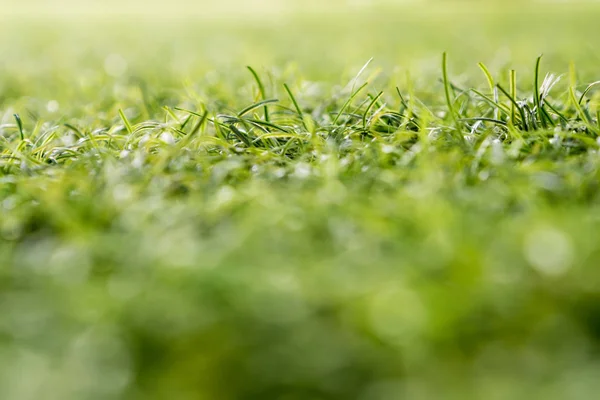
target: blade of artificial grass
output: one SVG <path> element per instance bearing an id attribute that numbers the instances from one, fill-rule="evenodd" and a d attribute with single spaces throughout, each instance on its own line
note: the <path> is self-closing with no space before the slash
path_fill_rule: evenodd
<path id="1" fill-rule="evenodd" d="M 484 74 L 488 83 L 492 97 L 496 93 L 494 80 L 490 72 L 486 66 L 481 62 L 477 64 Z"/>
<path id="2" fill-rule="evenodd" d="M 133 129 L 131 124 L 127 118 L 122 110 L 123 109 L 119 109 L 118 112 L 120 116 L 120 117 L 124 124 L 129 134 L 131 134 L 133 133 Z"/>
<path id="3" fill-rule="evenodd" d="M 188 115 L 185 119 L 183 123 L 180 125 L 179 130 L 183 131 L 187 125 L 191 120 L 192 119 L 192 115 Z"/>
<path id="4" fill-rule="evenodd" d="M 24 138 L 24 134 L 22 121 L 19 115 L 19 114 L 14 113 L 16 114 L 13 114 L 14 117 L 18 128 L 19 134 L 20 132 L 20 137 L 23 142 Z"/>
<path id="5" fill-rule="evenodd" d="M 178 116 L 172 111 L 170 107 L 166 106 L 163 106 L 162 108 L 166 113 L 166 114 L 172 118 L 175 122 L 180 123 L 180 120 Z M 165 118 L 165 122 L 167 122 L 166 116 Z"/>
<path id="6" fill-rule="evenodd" d="M 196 138 L 196 140 L 200 143 L 209 143 L 220 146 L 226 149 L 230 149 L 232 147 L 230 143 L 223 139 L 214 136 L 210 136 L 206 135 L 205 136 L 201 136 Z"/>
<path id="7" fill-rule="evenodd" d="M 363 114 L 362 120 L 363 124 L 363 128 L 366 132 L 367 128 L 367 115 L 371 109 L 375 104 L 378 100 L 380 98 L 381 98 L 384 92 L 382 91 L 380 92 L 379 92 L 377 96 L 375 96 L 367 107 L 364 113 Z"/>
<path id="8" fill-rule="evenodd" d="M 595 126 L 593 124 L 592 118 L 585 111 L 579 103 L 576 98 L 575 92 L 575 88 L 571 87 L 569 91 L 570 98 L 576 110 L 576 111 L 580 118 L 588 128 L 591 131 L 597 135 L 600 133 L 600 130 Z"/>
<path id="9" fill-rule="evenodd" d="M 262 100 L 266 100 L 266 95 L 264 86 L 259 76 L 255 70 L 250 66 L 247 66 L 247 68 L 253 76 L 257 84 Z M 269 113 L 267 105 L 265 105 L 269 103 L 265 103 L 264 108 L 263 106 L 265 120 L 268 122 L 270 121 Z"/>
<path id="10" fill-rule="evenodd" d="M 445 51 L 442 56 L 442 75 L 446 101 L 447 105 L 452 121 L 454 122 L 457 134 L 457 138 L 459 135 L 462 139 L 461 131 L 461 127 L 458 120 L 454 109 L 453 102 L 451 98 L 450 91 L 451 88 L 448 77 L 447 64 L 447 54 Z"/>
<path id="11" fill-rule="evenodd" d="M 261 127 L 268 127 L 286 133 L 290 132 L 288 130 L 288 129 L 273 123 L 260 120 L 246 118 L 242 119 L 253 125 Z"/>
<path id="12" fill-rule="evenodd" d="M 534 74 L 534 103 L 539 120 L 541 123 L 543 128 L 546 129 L 548 128 L 545 118 L 545 116 L 542 109 L 543 105 L 541 102 L 541 98 L 539 88 L 539 77 L 540 67 L 542 56 L 541 54 L 537 59 L 536 62 Z"/>
<path id="13" fill-rule="evenodd" d="M 481 62 L 477 64 L 484 74 L 488 83 L 491 95 L 496 105 L 499 101 L 498 96 L 498 91 L 496 87 L 495 88 L 495 83 L 493 78 L 489 70 L 484 63 Z M 499 119 L 499 107 L 494 109 L 494 119 Z"/>
<path id="14" fill-rule="evenodd" d="M 364 72 L 373 60 L 373 58 L 370 58 L 363 66 L 355 76 L 352 81 L 351 93 L 352 92 L 354 92 L 354 88 L 355 88 L 359 78 Z"/>
<path id="15" fill-rule="evenodd" d="M 182 148 L 186 146 L 190 143 L 191 140 L 204 124 L 208 117 L 208 111 L 205 111 L 203 115 L 190 132 L 186 134 L 183 130 L 178 130 L 178 132 L 184 135 L 183 139 L 179 142 L 178 147 Z"/>
<path id="16" fill-rule="evenodd" d="M 368 120 L 368 124 L 372 124 L 380 119 L 380 117 L 386 114 L 387 112 L 386 108 L 386 104 L 382 104 L 381 106 L 372 113 Z"/>
<path id="17" fill-rule="evenodd" d="M 509 75 L 509 88 L 510 92 L 509 97 L 511 100 L 511 119 L 516 127 L 516 111 L 515 113 L 516 108 L 521 109 L 516 101 L 517 96 L 516 79 L 516 70 L 510 70 Z M 524 115 L 522 115 L 524 124 L 526 123 L 525 120 Z"/>
<path id="18" fill-rule="evenodd" d="M 212 122 L 215 129 L 215 135 L 222 139 L 226 141 L 227 137 L 223 132 L 221 125 L 217 118 L 216 117 L 212 119 L 208 119 L 209 122 Z"/>
<path id="19" fill-rule="evenodd" d="M 536 115 L 535 111 L 531 109 L 531 108 L 527 103 L 523 103 L 521 107 L 526 117 L 529 116 L 530 125 L 531 129 L 535 131 L 538 130 L 538 127 L 536 119 Z"/>
<path id="20" fill-rule="evenodd" d="M 279 101 L 278 99 L 266 99 L 250 105 L 242 110 L 237 114 L 240 117 L 246 114 L 251 111 L 264 106 L 266 111 L 266 105 L 268 104 L 275 103 Z M 265 118 L 266 122 L 270 122 L 268 118 Z"/>
<path id="21" fill-rule="evenodd" d="M 573 103 L 574 107 L 579 115 L 579 116 L 584 122 L 589 123 L 588 115 L 586 114 L 578 101 L 577 101 L 575 93 L 575 89 L 574 87 L 570 87 L 569 92 L 570 98 Z"/>
<path id="22" fill-rule="evenodd" d="M 364 72 L 373 60 L 371 57 L 362 67 L 350 82 L 352 83 L 350 90 L 351 94 L 349 98 L 344 104 L 334 119 L 333 124 L 337 123 L 337 122 L 342 115 L 344 115 L 345 111 L 350 105 L 356 96 L 362 89 L 368 85 L 368 80 L 362 85 L 357 89 L 355 90 L 356 85 L 360 77 Z M 366 102 L 362 102 L 356 109 L 357 110 Z"/>
<path id="23" fill-rule="evenodd" d="M 199 114 L 201 113 L 195 112 L 190 110 L 177 107 L 174 107 L 175 110 L 181 111 L 195 116 L 201 118 L 203 118 L 204 114 Z"/>
<path id="24" fill-rule="evenodd" d="M 495 101 L 489 98 L 489 97 L 475 89 L 471 89 L 471 91 L 479 96 L 485 101 L 493 107 L 495 111 L 499 111 L 503 113 L 508 117 L 510 117 L 510 110 L 506 108 L 506 106 Z M 499 116 L 494 118 L 495 119 L 500 119 Z"/>
<path id="25" fill-rule="evenodd" d="M 305 129 L 309 130 L 308 129 L 304 120 L 304 115 L 295 97 L 289 87 L 285 82 L 283 85 L 285 90 L 290 98 L 299 117 Z"/>
<path id="26" fill-rule="evenodd" d="M 453 107 L 453 103 L 451 100 L 450 92 L 450 88 L 447 71 L 447 54 L 448 53 L 444 52 L 442 58 L 442 76 L 447 106 L 452 119 L 456 120 Z"/>
<path id="27" fill-rule="evenodd" d="M 497 84 L 498 89 L 509 99 L 513 107 L 519 110 L 520 115 L 522 120 L 523 130 L 528 131 L 528 127 L 525 114 L 523 109 L 518 104 L 512 95 L 505 90 L 500 84 Z M 511 118 L 513 125 L 513 126 L 517 126 L 516 121 L 516 114 L 515 116 Z M 515 90 L 516 92 L 516 87 Z"/>
<path id="28" fill-rule="evenodd" d="M 253 146 L 253 145 L 252 141 L 248 138 L 248 135 L 247 135 L 242 132 L 234 125 L 229 125 L 228 127 L 235 135 L 237 137 L 249 147 Z"/>
<path id="29" fill-rule="evenodd" d="M 261 142 L 259 141 L 264 141 L 264 139 L 284 139 L 297 140 L 301 142 L 306 139 L 306 138 L 300 135 L 288 133 L 267 133 L 257 137 L 257 138 L 253 140 L 254 143 Z"/>
<path id="30" fill-rule="evenodd" d="M 480 117 L 474 117 L 472 118 L 463 118 L 459 120 L 464 121 L 473 121 L 490 122 L 501 125 L 506 126 L 508 124 L 504 121 L 492 118 Z"/>
<path id="31" fill-rule="evenodd" d="M 560 118 L 563 122 L 568 123 L 569 121 L 565 115 L 559 111 L 550 103 L 546 101 L 545 103 L 552 112 Z"/>
<path id="32" fill-rule="evenodd" d="M 414 92 L 413 80 L 411 78 L 410 71 L 406 70 L 406 91 L 408 96 L 406 100 L 406 119 L 399 128 L 405 129 L 412 123 L 418 128 L 418 132 L 422 135 L 420 139 L 426 141 L 428 138 L 423 120 L 429 119 L 427 115 L 420 116 L 416 110 L 418 101 Z M 428 111 L 432 115 L 430 110 L 425 107 L 423 107 L 425 115 Z M 398 92 L 399 96 L 403 99 L 402 95 Z"/>
<path id="33" fill-rule="evenodd" d="M 542 107 L 542 112 L 547 121 L 549 122 L 552 127 L 554 127 L 556 126 L 555 122 L 554 122 L 549 114 L 546 109 Z M 547 104 L 544 100 L 544 105 L 548 105 Z"/>
<path id="34" fill-rule="evenodd" d="M 76 134 L 80 139 L 85 137 L 86 135 L 83 134 L 80 129 L 69 123 L 64 123 L 63 126 L 64 126 L 76 133 Z"/>
<path id="35" fill-rule="evenodd" d="M 578 101 L 578 103 L 580 106 L 585 97 L 591 89 L 600 84 L 600 81 L 596 81 L 588 85 L 581 95 Z"/>
<path id="36" fill-rule="evenodd" d="M 400 99 L 401 103 L 402 106 L 406 108 L 404 109 L 408 109 L 409 107 L 400 91 L 398 87 L 396 87 L 396 92 L 398 95 Z"/>
<path id="37" fill-rule="evenodd" d="M 236 116 L 224 115 L 219 115 L 219 117 L 224 119 L 226 123 L 230 124 L 235 123 L 240 123 L 246 126 L 246 128 L 250 128 L 250 126 L 254 126 L 266 132 L 270 132 L 267 128 L 272 128 L 287 133 L 288 129 L 271 122 L 268 122 L 251 118 L 245 118 Z"/>
<path id="38" fill-rule="evenodd" d="M 343 105 L 342 107 L 335 118 L 332 123 L 336 124 L 339 119 L 343 114 L 344 112 L 361 90 L 362 91 L 368 85 L 368 81 L 363 84 L 359 88 L 352 92 L 350 96 Z"/>

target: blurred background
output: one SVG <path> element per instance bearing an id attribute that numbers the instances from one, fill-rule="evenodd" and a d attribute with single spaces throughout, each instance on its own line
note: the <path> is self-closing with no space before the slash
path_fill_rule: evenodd
<path id="1" fill-rule="evenodd" d="M 591 58 L 597 60 L 596 39 L 600 33 L 597 1 L 525 1 L 331 0 L 192 1 L 188 0 L 156 1 L 3 0 L 0 9 L 0 46 L 1 50 L 0 102 L 31 97 L 67 101 L 77 99 L 79 105 L 90 99 L 89 87 L 130 79 L 159 82 L 165 96 L 170 89 L 178 90 L 193 82 L 217 82 L 235 89 L 246 77 L 245 65 L 269 71 L 276 76 L 295 71 L 296 75 L 314 81 L 341 82 L 354 74 L 369 58 L 374 58 L 373 66 L 381 67 L 384 77 L 400 82 L 412 73 L 416 92 L 431 88 L 431 80 L 439 77 L 439 57 L 447 50 L 457 84 L 479 84 L 478 62 L 484 62 L 493 73 L 505 76 L 509 68 L 515 68 L 523 85 L 531 81 L 533 63 L 538 55 L 544 54 L 544 67 L 551 72 L 565 73 L 573 62 L 582 80 L 593 80 L 595 72 Z M 220 74 L 226 74 L 229 79 L 220 81 Z"/>

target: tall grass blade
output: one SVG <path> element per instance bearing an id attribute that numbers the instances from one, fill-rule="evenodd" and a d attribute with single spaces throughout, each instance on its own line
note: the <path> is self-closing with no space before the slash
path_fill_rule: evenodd
<path id="1" fill-rule="evenodd" d="M 129 134 L 131 134 L 133 133 L 133 129 L 131 124 L 127 118 L 122 110 L 123 109 L 119 109 L 118 112 L 120 116 L 120 117 L 124 124 Z"/>
<path id="2" fill-rule="evenodd" d="M 256 81 L 262 100 L 266 100 L 266 95 L 264 86 L 259 76 L 255 70 L 250 66 L 247 66 L 247 68 L 253 76 L 255 81 Z M 264 117 L 267 122 L 271 121 L 270 120 L 269 114 L 268 107 L 265 105 L 263 109 L 264 111 Z"/>
<path id="3" fill-rule="evenodd" d="M 516 126 L 516 108 L 521 109 L 516 101 L 517 96 L 516 79 L 516 70 L 510 70 L 509 75 L 509 88 L 510 92 L 509 97 L 511 101 L 511 118 L 514 126 Z M 523 123 L 525 123 L 525 117 L 523 113 L 522 115 Z M 507 94 L 499 85 L 498 87 L 506 94 Z"/>
<path id="4" fill-rule="evenodd" d="M 343 105 L 336 116 L 332 123 L 335 124 L 337 123 L 339 119 L 343 114 L 353 100 L 358 94 L 361 91 L 368 85 L 368 82 L 365 82 L 365 83 L 353 92 L 352 92 L 350 96 Z"/>
<path id="5" fill-rule="evenodd" d="M 447 59 L 447 54 L 445 51 L 442 56 L 442 75 L 446 101 L 449 113 L 454 124 L 456 129 L 456 134 L 462 138 L 461 127 L 459 121 L 456 116 L 450 92 L 451 86 L 448 78 Z"/>
<path id="6" fill-rule="evenodd" d="M 21 140 L 23 141 L 25 137 L 24 136 L 23 126 L 22 121 L 19 115 L 20 114 L 13 114 L 13 115 L 16 121 L 17 126 L 19 131 Z"/>
<path id="7" fill-rule="evenodd" d="M 267 100 L 263 100 L 253 104 L 245 108 L 238 113 L 239 118 L 240 117 L 244 115 L 253 110 L 262 106 L 266 106 L 268 104 L 276 103 L 280 100 L 276 99 L 269 99 Z M 267 123 L 268 122 L 270 120 L 266 119 Z"/>
<path id="8" fill-rule="evenodd" d="M 542 109 L 543 105 L 541 101 L 540 89 L 539 80 L 540 67 L 542 56 L 541 54 L 537 59 L 536 62 L 534 74 L 534 103 L 536 111 L 538 115 L 539 120 L 541 123 L 543 128 L 546 129 L 548 128 L 546 121 L 545 116 Z"/>
<path id="9" fill-rule="evenodd" d="M 368 106 L 363 114 L 363 118 L 362 120 L 363 124 L 363 128 L 366 132 L 367 128 L 367 116 L 369 112 L 371 109 L 382 96 L 384 92 L 382 90 L 378 95 L 374 97 Z"/>
<path id="10" fill-rule="evenodd" d="M 588 85 L 581 95 L 578 101 L 578 104 L 582 105 L 581 104 L 583 101 L 585 97 L 591 89 L 598 85 L 600 85 L 600 81 L 596 81 Z"/>
<path id="11" fill-rule="evenodd" d="M 304 128 L 308 130 L 306 124 L 304 120 L 304 115 L 296 99 L 288 85 L 284 82 L 283 86 L 289 97 L 304 127 Z"/>
<path id="12" fill-rule="evenodd" d="M 521 118 L 522 128 L 523 130 L 528 131 L 528 128 L 526 116 L 523 107 L 519 106 L 519 105 L 513 96 L 508 92 L 499 84 L 497 84 L 498 89 L 508 98 L 512 105 L 511 109 L 514 109 L 515 111 L 511 111 L 514 113 L 514 117 L 511 117 L 511 121 L 513 126 L 517 127 L 519 125 L 516 119 L 516 110 L 518 110 Z"/>

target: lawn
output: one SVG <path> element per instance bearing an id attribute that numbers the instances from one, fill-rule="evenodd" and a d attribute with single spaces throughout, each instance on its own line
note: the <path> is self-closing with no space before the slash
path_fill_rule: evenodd
<path id="1" fill-rule="evenodd" d="M 600 97 L 598 45 L 600 6 L 590 2 L 444 1 L 306 2 L 265 0 L 253 3 L 174 0 L 170 2 L 61 2 L 9 1 L 0 20 L 0 399 L 7 400 L 388 399 L 591 399 L 600 391 Z"/>

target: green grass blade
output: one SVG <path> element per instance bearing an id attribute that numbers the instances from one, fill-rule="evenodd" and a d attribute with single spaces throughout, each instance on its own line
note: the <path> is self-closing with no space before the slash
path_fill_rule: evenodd
<path id="1" fill-rule="evenodd" d="M 203 115 L 201 116 L 199 120 L 189 133 L 185 134 L 186 133 L 181 130 L 179 132 L 184 134 L 185 135 L 183 139 L 179 142 L 179 148 L 182 148 L 188 145 L 191 141 L 191 140 L 201 128 L 204 124 L 208 118 L 208 111 L 205 111 Z"/>
<path id="2" fill-rule="evenodd" d="M 127 118 L 121 108 L 118 111 L 119 115 L 125 126 L 129 134 L 131 134 L 133 133 L 133 129 L 131 124 Z"/>
<path id="3" fill-rule="evenodd" d="M 253 104 L 245 108 L 238 113 L 238 116 L 241 117 L 246 114 L 253 110 L 262 106 L 266 107 L 267 104 L 277 103 L 280 100 L 276 99 L 266 99 L 268 100 L 263 100 Z M 268 123 L 269 121 L 270 120 L 266 119 Z"/>
<path id="4" fill-rule="evenodd" d="M 445 97 L 447 105 L 451 118 L 456 122 L 456 117 L 454 111 L 452 99 L 451 100 L 450 87 L 447 69 L 447 54 L 448 53 L 444 52 L 442 58 L 442 75 Z"/>
<path id="5" fill-rule="evenodd" d="M 363 128 L 366 132 L 367 128 L 367 116 L 369 112 L 371 109 L 375 104 L 382 96 L 384 92 L 382 91 L 376 96 L 375 96 L 365 110 L 363 114 L 362 123 L 363 121 Z"/>
<path id="6" fill-rule="evenodd" d="M 363 66 L 351 81 L 352 83 L 351 90 L 349 91 L 353 92 L 360 77 L 368 67 L 371 63 L 373 60 L 373 58 L 370 58 Z"/>
<path id="7" fill-rule="evenodd" d="M 598 85 L 600 85 L 600 81 L 596 81 L 588 85 L 581 95 L 578 101 L 578 103 L 580 106 L 585 97 L 591 89 Z"/>
<path id="8" fill-rule="evenodd" d="M 510 117 L 510 109 L 509 109 L 503 104 L 501 104 L 494 100 L 489 98 L 489 97 L 479 91 L 475 89 L 471 89 L 472 92 L 476 94 L 487 103 L 494 108 L 495 113 L 500 112 L 504 113 L 507 117 Z M 495 119 L 499 119 L 499 117 L 495 117 Z"/>
<path id="9" fill-rule="evenodd" d="M 454 123 L 456 131 L 456 136 L 462 138 L 461 127 L 456 115 L 454 108 L 453 103 L 450 92 L 451 86 L 448 77 L 447 58 L 447 54 L 445 51 L 442 56 L 442 76 L 445 95 L 447 105 L 449 113 L 451 118 Z"/>
<path id="10" fill-rule="evenodd" d="M 534 103 L 539 120 L 545 130 L 548 127 L 546 121 L 545 116 L 542 109 L 543 105 L 541 102 L 539 79 L 540 68 L 542 56 L 541 54 L 537 59 L 536 62 L 534 74 Z"/>
<path id="11" fill-rule="evenodd" d="M 496 104 L 499 102 L 498 93 L 494 80 L 489 70 L 484 63 L 481 62 L 477 64 L 484 74 L 486 78 L 490 91 L 492 98 Z M 494 119 L 499 119 L 499 108 L 494 109 Z"/>
<path id="12" fill-rule="evenodd" d="M 361 91 L 366 87 L 368 86 L 368 82 L 365 82 L 365 83 L 353 92 L 352 92 L 350 96 L 343 105 L 334 119 L 332 123 L 336 124 L 347 108 L 358 94 Z"/>
<path id="13" fill-rule="evenodd" d="M 507 126 L 507 123 L 504 121 L 491 118 L 481 117 L 475 117 L 471 118 L 463 118 L 459 120 L 467 122 L 472 121 L 491 122 L 500 125 Z"/>
<path id="14" fill-rule="evenodd" d="M 492 97 L 496 93 L 494 80 L 488 68 L 481 62 L 477 64 L 484 74 L 488 83 Z"/>
<path id="15" fill-rule="evenodd" d="M 256 81 L 262 100 L 266 100 L 266 94 L 264 86 L 259 76 L 255 70 L 250 66 L 247 66 L 247 68 L 253 76 L 255 81 Z M 271 121 L 270 120 L 269 113 L 267 105 L 265 105 L 263 109 L 264 111 L 264 117 L 267 122 Z"/>
<path id="16" fill-rule="evenodd" d="M 304 115 L 295 97 L 289 87 L 285 82 L 283 86 L 289 97 L 304 127 L 304 128 L 308 130 L 306 124 L 304 120 Z"/>
<path id="17" fill-rule="evenodd" d="M 513 109 L 519 111 L 520 116 L 523 130 L 528 131 L 527 120 L 523 109 L 517 102 L 513 96 L 509 93 L 499 84 L 497 84 L 498 89 L 508 98 L 511 103 Z M 516 118 L 516 111 L 512 111 L 511 116 L 512 114 L 511 120 L 514 126 L 518 126 Z"/>
<path id="18" fill-rule="evenodd" d="M 516 77 L 516 70 L 510 70 L 509 75 L 509 86 L 510 94 L 509 96 L 511 100 L 511 118 L 513 122 L 513 125 L 516 125 L 516 109 L 521 109 L 516 101 L 517 96 Z M 523 121 L 525 124 L 525 118 L 522 114 Z"/>
<path id="19" fill-rule="evenodd" d="M 574 106 L 579 117 L 584 123 L 590 131 L 594 132 L 596 135 L 600 134 L 600 130 L 594 125 L 592 119 L 586 111 L 582 107 L 576 99 L 575 88 L 571 87 L 569 91 L 570 99 Z"/>
<path id="20" fill-rule="evenodd" d="M 13 114 L 14 117 L 17 125 L 21 140 L 25 140 L 23 139 L 25 138 L 24 133 L 22 121 L 19 115 L 19 114 L 14 113 L 16 114 Z"/>

